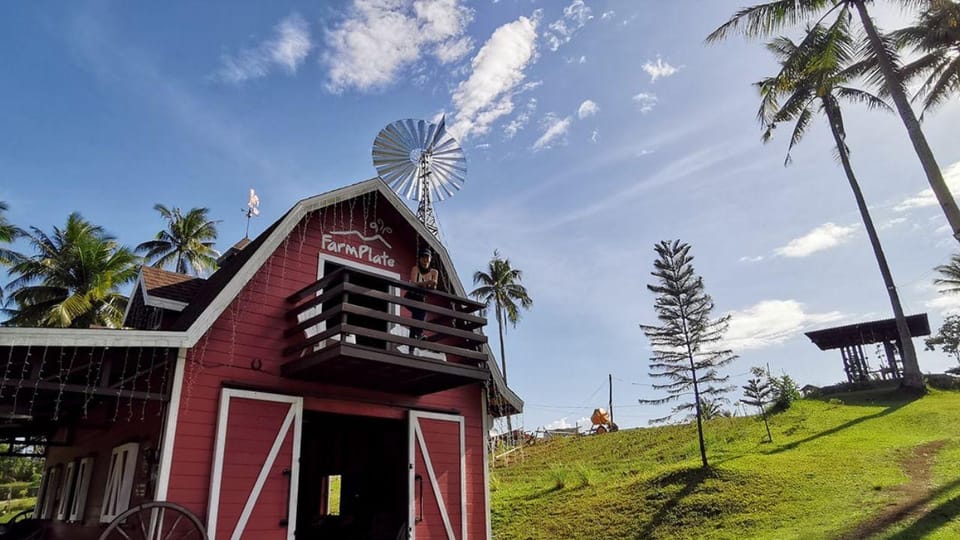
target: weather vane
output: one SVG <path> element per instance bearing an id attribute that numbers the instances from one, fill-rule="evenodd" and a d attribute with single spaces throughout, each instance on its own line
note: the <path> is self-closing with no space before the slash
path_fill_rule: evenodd
<path id="1" fill-rule="evenodd" d="M 458 142 L 445 129 L 445 118 L 441 118 L 439 125 L 422 120 L 407 119 L 394 122 L 382 129 L 375 139 L 373 149 L 373 163 L 380 177 L 397 193 L 410 199 L 419 201 L 417 214 L 419 219 L 434 236 L 440 236 L 433 207 L 434 198 L 441 200 L 453 196 L 465 181 L 466 169 L 465 156 Z"/>
<path id="2" fill-rule="evenodd" d="M 252 187 L 249 194 L 249 198 L 246 209 L 240 209 L 246 215 L 247 221 L 246 225 L 245 238 L 249 238 L 249 227 L 251 218 L 259 215 L 259 208 L 260 200 Z"/>

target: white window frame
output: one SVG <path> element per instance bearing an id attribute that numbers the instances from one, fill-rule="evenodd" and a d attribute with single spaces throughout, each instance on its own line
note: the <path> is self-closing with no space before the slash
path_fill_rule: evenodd
<path id="1" fill-rule="evenodd" d="M 350 268 L 353 268 L 398 280 L 404 279 L 400 273 L 361 263 L 348 259 L 320 253 L 318 259 L 318 281 L 325 276 L 325 263 L 329 262 Z M 304 330 L 306 337 L 311 337 L 326 330 L 326 321 L 321 321 L 316 325 Z M 322 312 L 322 306 L 315 306 L 301 314 L 297 317 L 301 322 Z M 400 312 L 400 304 L 390 303 L 389 313 L 398 316 Z M 340 336 L 334 336 L 317 345 L 317 349 L 323 348 L 331 341 L 339 341 Z M 389 290 L 391 295 L 400 297 L 400 288 L 390 285 Z M 395 327 L 400 326 L 393 323 L 388 323 L 387 331 L 393 333 Z M 325 291 L 318 291 L 315 296 L 319 296 Z M 348 344 L 353 336 L 348 336 Z"/>
<path id="2" fill-rule="evenodd" d="M 76 461 L 71 461 L 66 466 L 64 476 L 59 488 L 56 516 L 56 520 L 64 520 L 68 512 L 68 502 L 72 502 L 72 496 L 74 491 L 74 487 L 76 468 Z"/>
<path id="3" fill-rule="evenodd" d="M 61 468 L 61 465 L 53 465 L 46 468 L 41 483 L 34 512 L 34 517 L 38 519 L 50 519 L 52 515 L 52 507 L 55 500 L 51 500 L 51 496 L 55 497 L 58 487 L 57 482 Z"/>
<path id="4" fill-rule="evenodd" d="M 94 462 L 94 457 L 88 457 L 79 460 L 74 485 L 74 489 L 69 511 L 67 517 L 67 521 L 76 522 L 83 522 L 87 496 Z"/>
<path id="5" fill-rule="evenodd" d="M 139 443 L 133 442 L 115 447 L 111 453 L 106 486 L 104 492 L 103 501 L 100 518 L 101 523 L 109 522 L 129 508 L 137 462 Z"/>

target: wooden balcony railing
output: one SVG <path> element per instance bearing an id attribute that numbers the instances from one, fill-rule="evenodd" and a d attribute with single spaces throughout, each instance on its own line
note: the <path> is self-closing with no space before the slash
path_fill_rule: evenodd
<path id="1" fill-rule="evenodd" d="M 487 358 L 481 347 L 488 339 L 478 330 L 486 324 L 486 319 L 478 314 L 484 305 L 473 300 L 444 292 L 424 289 L 407 282 L 352 268 L 341 267 L 287 298 L 292 307 L 287 314 L 291 324 L 283 334 L 290 344 L 282 352 L 291 359 L 282 367 L 285 376 L 384 390 L 423 394 L 485 378 L 487 374 L 482 367 Z M 423 310 L 427 315 L 423 321 L 410 317 L 409 309 Z M 423 301 L 405 297 L 411 289 L 423 295 Z M 423 336 L 419 339 L 409 336 L 412 328 L 420 329 Z"/>

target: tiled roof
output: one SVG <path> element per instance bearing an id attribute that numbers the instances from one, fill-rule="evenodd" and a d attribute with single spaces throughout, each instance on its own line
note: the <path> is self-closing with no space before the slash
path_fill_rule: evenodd
<path id="1" fill-rule="evenodd" d="M 203 278 L 182 274 L 148 266 L 142 266 L 141 271 L 148 296 L 152 296 L 187 303 L 193 298 L 203 285 L 205 281 Z"/>

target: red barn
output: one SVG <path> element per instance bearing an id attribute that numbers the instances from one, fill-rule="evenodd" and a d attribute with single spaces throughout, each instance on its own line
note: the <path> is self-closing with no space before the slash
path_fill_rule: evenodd
<path id="1" fill-rule="evenodd" d="M 490 538 L 487 437 L 492 418 L 521 411 L 522 402 L 506 387 L 487 346 L 481 305 L 468 298 L 445 249 L 381 180 L 373 179 L 300 201 L 256 239 L 239 243 L 221 257 L 221 268 L 206 280 L 145 267 L 131 295 L 124 330 L 0 328 L 0 417 L 0 441 L 20 454 L 45 446 L 46 470 L 32 522 L 54 539 L 96 539 L 110 527 L 147 529 L 181 527 L 195 517 L 210 539 L 377 538 Z M 441 286 L 421 300 L 407 297 L 409 273 L 422 247 L 431 247 Z M 410 307 L 428 312 L 424 322 L 410 317 Z M 423 329 L 422 338 L 410 338 L 410 327 Z"/>

